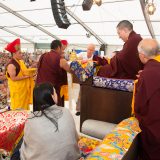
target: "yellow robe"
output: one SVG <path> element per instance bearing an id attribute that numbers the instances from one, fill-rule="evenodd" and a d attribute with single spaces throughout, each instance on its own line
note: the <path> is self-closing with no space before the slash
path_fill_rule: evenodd
<path id="1" fill-rule="evenodd" d="M 158 55 L 153 59 L 155 60 L 159 62 L 160 62 L 160 55 Z"/>
<path id="2" fill-rule="evenodd" d="M 34 83 L 33 78 L 29 78 L 17 81 L 14 81 L 10 79 L 11 78 L 6 75 L 8 80 L 8 84 L 10 92 L 11 104 L 11 108 L 12 110 L 19 109 L 23 109 L 28 110 L 29 108 L 29 104 L 32 104 L 33 91 Z M 17 76 L 17 77 L 21 77 L 25 75 L 25 70 L 26 72 L 27 68 L 22 60 L 16 62 L 20 65 L 20 71 Z"/>

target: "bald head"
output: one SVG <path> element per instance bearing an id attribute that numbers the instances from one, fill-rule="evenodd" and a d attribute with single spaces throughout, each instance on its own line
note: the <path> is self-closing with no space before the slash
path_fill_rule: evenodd
<path id="1" fill-rule="evenodd" d="M 92 44 L 88 44 L 87 49 L 87 57 L 90 58 L 91 58 L 93 54 L 95 51 L 95 45 L 91 43 Z"/>
<path id="2" fill-rule="evenodd" d="M 88 43 L 87 49 L 90 49 L 95 50 L 95 45 L 91 43 L 89 45 Z"/>
<path id="3" fill-rule="evenodd" d="M 159 45 L 157 41 L 153 39 L 148 39 L 150 38 L 141 40 L 138 46 L 138 52 L 145 55 L 145 56 L 150 57 L 156 56 L 158 54 L 160 47 L 159 49 Z"/>

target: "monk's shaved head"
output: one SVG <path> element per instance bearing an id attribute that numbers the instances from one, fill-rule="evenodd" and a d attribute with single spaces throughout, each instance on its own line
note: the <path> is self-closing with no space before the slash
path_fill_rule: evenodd
<path id="1" fill-rule="evenodd" d="M 146 38 L 148 39 L 144 39 L 141 41 L 140 42 L 138 46 L 138 49 L 139 53 L 143 54 L 148 57 L 156 56 L 159 52 L 160 47 L 159 46 L 158 42 L 154 39 Z"/>

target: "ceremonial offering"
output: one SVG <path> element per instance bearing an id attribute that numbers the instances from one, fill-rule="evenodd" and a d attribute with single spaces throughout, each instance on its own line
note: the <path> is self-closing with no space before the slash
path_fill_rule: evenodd
<path id="1" fill-rule="evenodd" d="M 82 82 L 86 81 L 89 77 L 93 76 L 94 72 L 95 64 L 96 63 L 92 61 L 88 61 L 85 63 L 80 63 L 83 61 L 78 61 L 80 60 L 71 62 L 70 67 L 71 69 L 80 81 Z"/>

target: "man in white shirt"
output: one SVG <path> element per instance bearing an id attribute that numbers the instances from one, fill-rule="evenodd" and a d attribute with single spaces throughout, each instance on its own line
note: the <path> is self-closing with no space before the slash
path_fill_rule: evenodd
<path id="1" fill-rule="evenodd" d="M 95 49 L 95 45 L 93 44 L 88 44 L 87 48 L 87 52 L 80 52 L 77 56 L 79 60 L 92 60 L 94 55 Z"/>
<path id="2" fill-rule="evenodd" d="M 87 48 L 87 52 L 80 52 L 77 56 L 78 60 L 82 60 L 85 61 L 89 60 L 93 60 L 93 58 L 95 50 L 95 45 L 91 43 L 89 44 L 88 44 Z M 76 111 L 77 111 L 76 114 L 78 117 L 80 114 L 80 99 L 79 101 L 80 95 L 77 102 Z"/>

